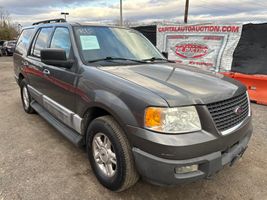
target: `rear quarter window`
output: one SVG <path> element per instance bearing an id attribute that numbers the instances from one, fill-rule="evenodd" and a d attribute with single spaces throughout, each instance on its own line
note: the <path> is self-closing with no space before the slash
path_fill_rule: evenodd
<path id="1" fill-rule="evenodd" d="M 17 42 L 16 51 L 16 53 L 23 55 L 27 54 L 27 51 L 29 47 L 31 38 L 33 34 L 34 30 L 33 28 L 29 29 L 24 29 L 21 34 Z"/>

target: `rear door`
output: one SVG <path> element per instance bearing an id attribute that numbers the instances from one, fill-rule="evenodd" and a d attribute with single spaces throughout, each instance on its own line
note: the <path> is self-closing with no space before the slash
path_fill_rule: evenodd
<path id="1" fill-rule="evenodd" d="M 25 62 L 25 59 L 27 55 L 28 49 L 30 45 L 30 43 L 32 36 L 34 33 L 34 28 L 27 28 L 29 29 L 24 29 L 21 34 L 17 42 L 17 43 L 13 57 L 14 65 L 14 69 L 16 76 L 20 73 L 20 68 L 22 67 L 26 67 L 24 66 Z M 18 78 L 18 77 L 15 78 L 19 79 Z"/>
<path id="2" fill-rule="evenodd" d="M 33 97 L 38 103 L 42 105 L 43 104 L 43 100 L 42 95 L 48 93 L 51 87 L 48 77 L 46 73 L 46 69 L 40 58 L 40 51 L 45 48 L 48 48 L 51 38 L 52 33 L 54 28 L 52 26 L 50 27 L 43 27 L 38 30 L 33 40 L 29 54 L 25 60 L 24 63 L 24 72 L 26 72 L 28 78 L 29 84 L 28 88 L 30 92 Z"/>

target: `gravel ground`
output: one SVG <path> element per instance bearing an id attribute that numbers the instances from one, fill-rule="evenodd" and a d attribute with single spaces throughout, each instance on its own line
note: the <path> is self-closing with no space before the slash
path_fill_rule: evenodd
<path id="1" fill-rule="evenodd" d="M 104 188 L 99 184 L 94 176 L 89 164 L 85 151 L 74 146 L 64 138 L 38 115 L 28 115 L 23 111 L 20 99 L 19 90 L 13 77 L 13 70 L 12 57 L 0 57 L 0 171 L 0 200 L 12 200 L 21 199 L 25 200 L 48 199 L 66 199 L 70 200 L 75 199 L 79 200 L 86 199 L 179 199 L 184 199 L 235 200 L 267 200 L 267 106 L 252 104 L 253 114 L 254 134 L 248 149 L 243 158 L 232 167 L 227 167 L 222 171 L 214 176 L 212 180 L 203 180 L 195 183 L 166 188 L 151 185 L 142 181 L 140 181 L 132 188 L 122 193 L 113 193 Z"/>

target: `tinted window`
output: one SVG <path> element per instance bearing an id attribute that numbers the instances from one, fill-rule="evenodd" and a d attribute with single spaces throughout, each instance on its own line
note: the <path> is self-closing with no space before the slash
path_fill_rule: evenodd
<path id="1" fill-rule="evenodd" d="M 24 30 L 23 30 L 19 38 L 17 43 L 16 52 L 20 54 L 26 54 L 30 44 L 30 40 L 33 33 L 34 29 L 26 29 Z"/>
<path id="2" fill-rule="evenodd" d="M 66 28 L 56 28 L 52 39 L 50 48 L 60 48 L 65 50 L 66 52 L 66 57 L 69 58 L 70 51 L 71 47 L 71 44 L 69 30 Z"/>
<path id="3" fill-rule="evenodd" d="M 32 54 L 33 56 L 40 57 L 40 50 L 45 49 L 43 48 L 48 48 L 48 44 L 50 36 L 52 32 L 53 28 L 42 28 L 39 33 L 36 39 L 35 43 L 33 47 Z"/>

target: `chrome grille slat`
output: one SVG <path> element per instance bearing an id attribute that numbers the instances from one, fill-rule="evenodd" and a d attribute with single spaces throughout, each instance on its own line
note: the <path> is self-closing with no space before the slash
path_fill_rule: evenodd
<path id="1" fill-rule="evenodd" d="M 244 93 L 240 95 L 229 99 L 218 102 L 212 103 L 207 105 L 209 111 L 216 125 L 217 129 L 221 132 L 225 131 L 241 123 L 249 114 L 249 107 L 247 95 L 248 94 Z M 239 115 L 235 114 L 235 110 L 238 106 L 242 106 L 243 112 Z"/>
<path id="2" fill-rule="evenodd" d="M 215 107 L 216 106 L 212 107 L 213 106 L 209 107 L 212 109 L 212 112 L 218 112 L 218 111 L 233 107 L 234 106 L 236 106 L 241 103 L 247 101 L 246 99 L 242 99 L 235 102 L 233 101 L 230 103 L 228 103 L 228 102 L 224 104 L 219 104 Z"/>
<path id="3" fill-rule="evenodd" d="M 237 98 L 231 98 L 227 100 L 222 100 L 222 101 L 209 104 L 209 106 L 213 107 L 211 106 L 217 106 L 222 104 L 223 105 L 228 104 L 226 103 L 230 104 L 239 100 L 242 100 L 244 96 L 246 96 L 245 92 L 244 94 L 241 95 L 236 97 Z"/>
<path id="4" fill-rule="evenodd" d="M 217 123 L 216 121 L 216 125 L 219 126 L 222 124 L 229 123 L 233 120 L 239 120 L 234 117 L 231 118 L 227 119 L 218 121 Z M 245 112 L 241 115 L 240 114 L 239 118 L 243 118 L 243 115 L 246 117 L 246 113 Z"/>
<path id="5" fill-rule="evenodd" d="M 232 117 L 230 116 L 235 117 L 235 114 L 230 111 L 233 111 L 229 109 L 228 112 L 224 113 L 221 115 L 217 115 L 212 117 L 214 118 L 212 119 L 220 121 L 222 119 L 230 117 L 228 116 Z M 244 106 L 243 109 L 246 110 L 248 109 L 248 106 L 244 105 L 242 106 Z"/>
<path id="6" fill-rule="evenodd" d="M 220 113 L 216 112 L 218 113 L 211 113 L 214 119 L 225 117 L 226 114 L 226 116 L 234 113 L 230 112 L 232 111 L 232 107 L 230 108 L 229 108 Z M 238 104 L 233 106 L 234 107 L 239 105 L 243 106 L 244 110 L 246 108 L 248 108 L 247 102 L 243 102 L 242 104 Z"/>

